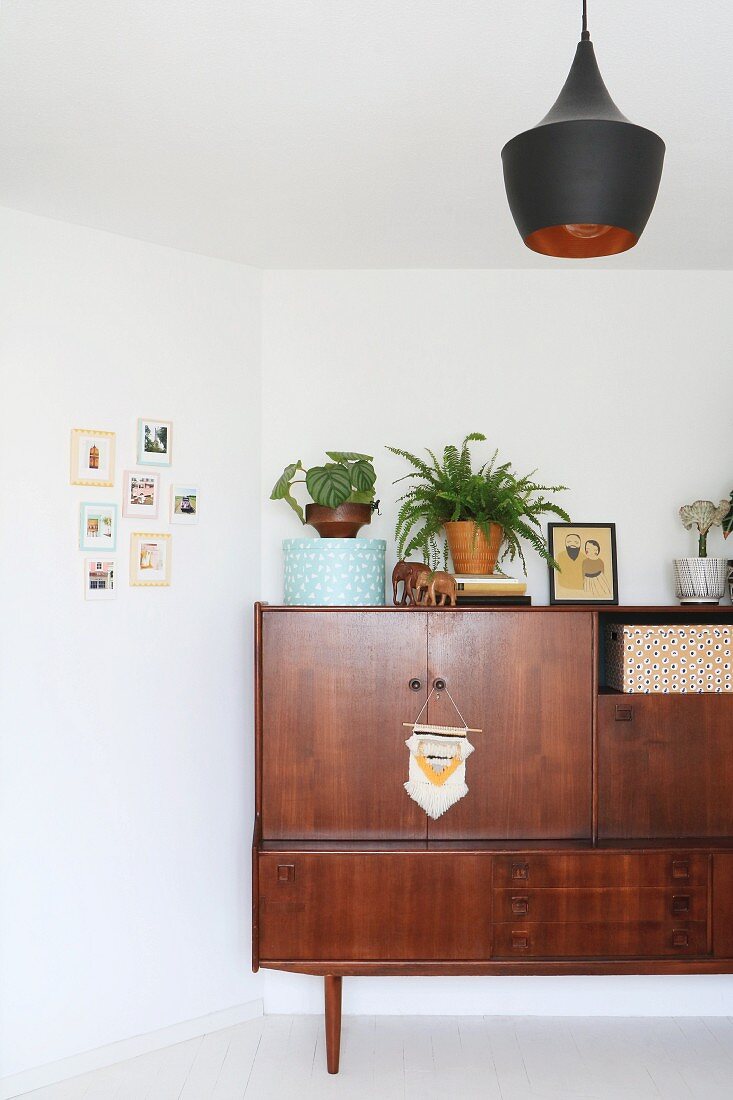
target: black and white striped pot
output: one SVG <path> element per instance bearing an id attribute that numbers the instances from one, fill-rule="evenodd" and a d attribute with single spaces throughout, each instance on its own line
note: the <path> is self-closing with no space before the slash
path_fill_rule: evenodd
<path id="1" fill-rule="evenodd" d="M 725 594 L 728 575 L 728 559 L 709 557 L 692 557 L 688 558 L 675 559 L 673 563 L 675 579 L 676 594 L 681 603 L 709 603 L 718 604 Z"/>

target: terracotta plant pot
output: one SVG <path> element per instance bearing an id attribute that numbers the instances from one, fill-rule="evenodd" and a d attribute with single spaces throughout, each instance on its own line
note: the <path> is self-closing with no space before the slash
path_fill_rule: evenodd
<path id="1" fill-rule="evenodd" d="M 334 509 L 313 503 L 306 505 L 305 512 L 306 523 L 314 527 L 322 538 L 355 538 L 361 527 L 370 523 L 372 512 L 371 504 L 360 504 L 347 502 Z"/>
<path id="2" fill-rule="evenodd" d="M 455 572 L 461 574 L 477 574 L 484 575 L 493 573 L 503 538 L 503 527 L 493 522 L 489 525 L 490 535 L 488 539 L 472 520 L 448 522 L 444 525 Z"/>

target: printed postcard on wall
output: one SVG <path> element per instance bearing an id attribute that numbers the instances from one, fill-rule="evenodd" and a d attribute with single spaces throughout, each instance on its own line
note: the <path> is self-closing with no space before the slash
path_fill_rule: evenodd
<path id="1" fill-rule="evenodd" d="M 618 591 L 615 523 L 585 523 L 581 524 L 549 523 L 548 528 L 548 542 L 550 551 L 559 568 L 550 568 L 550 604 L 604 604 L 615 605 L 619 604 Z"/>

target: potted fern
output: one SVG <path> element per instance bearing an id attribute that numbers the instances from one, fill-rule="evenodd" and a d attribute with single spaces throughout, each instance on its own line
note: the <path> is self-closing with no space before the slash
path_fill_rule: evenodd
<path id="1" fill-rule="evenodd" d="M 396 533 L 400 557 L 405 558 L 417 551 L 431 569 L 437 569 L 441 561 L 447 569 L 449 548 L 456 573 L 462 574 L 492 574 L 498 560 L 519 558 L 526 573 L 522 541 L 526 542 L 551 566 L 556 566 L 540 528 L 540 517 L 550 514 L 570 523 L 570 518 L 564 510 L 544 495 L 565 490 L 563 485 L 546 486 L 533 481 L 534 471 L 521 477 L 514 473 L 509 462 L 497 464 L 497 450 L 489 460 L 474 471 L 469 444 L 487 440 L 483 434 L 475 432 L 466 436 L 459 448 L 451 444 L 444 448 L 441 460 L 428 448 L 426 460 L 400 448 L 388 447 L 389 451 L 409 462 L 412 469 L 396 482 L 411 479 L 411 485 L 399 499 Z M 439 547 L 444 532 L 448 543 Z"/>

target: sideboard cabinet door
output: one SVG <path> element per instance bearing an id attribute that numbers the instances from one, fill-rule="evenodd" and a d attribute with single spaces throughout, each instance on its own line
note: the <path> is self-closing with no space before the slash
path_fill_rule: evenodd
<path id="1" fill-rule="evenodd" d="M 604 838 L 637 838 L 714 837 L 733 835 L 733 736 L 733 696 L 718 694 L 631 694 L 599 696 L 598 706 L 599 837 Z"/>
<path id="2" fill-rule="evenodd" d="M 265 966 L 268 960 L 370 961 L 451 960 L 487 960 L 491 953 L 491 857 L 485 854 L 420 852 L 416 854 L 396 853 L 309 853 L 283 851 L 259 855 L 260 958 Z"/>
<path id="3" fill-rule="evenodd" d="M 431 839 L 480 838 L 513 839 L 588 838 L 591 834 L 592 792 L 592 739 L 593 667 L 591 614 L 583 612 L 504 612 L 500 614 L 456 613 L 431 615 L 429 622 L 429 678 L 445 678 L 449 690 L 469 727 L 480 727 L 482 732 L 470 736 L 475 749 L 465 765 L 468 794 L 428 827 Z M 444 693 L 438 702 L 430 704 L 430 722 L 455 724 L 456 716 Z"/>
<path id="4" fill-rule="evenodd" d="M 403 790 L 408 772 L 407 732 L 401 724 L 414 718 L 426 697 L 426 613 L 264 611 L 262 628 L 262 834 L 264 839 L 426 839 L 426 815 Z M 410 680 L 420 680 L 419 690 L 411 689 Z"/>

